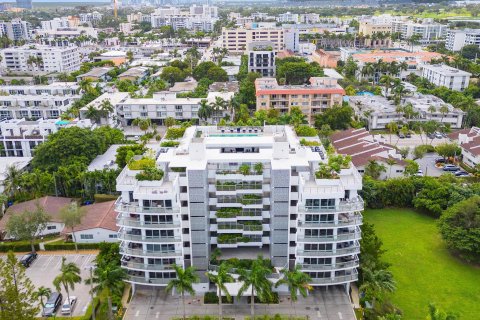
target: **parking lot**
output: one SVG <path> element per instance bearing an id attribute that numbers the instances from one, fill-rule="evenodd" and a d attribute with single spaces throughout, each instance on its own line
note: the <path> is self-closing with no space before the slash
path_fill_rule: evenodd
<path id="1" fill-rule="evenodd" d="M 431 144 L 435 146 L 442 143 L 450 142 L 448 138 L 440 138 L 442 139 L 434 138 L 433 140 L 429 138 L 424 135 L 423 134 L 421 138 L 419 134 L 412 134 L 410 138 L 399 138 L 399 136 L 395 134 L 393 135 L 386 134 L 382 134 L 381 137 L 383 137 L 383 142 L 396 146 L 400 148 L 408 147 L 412 149 L 416 146 L 424 144 Z"/>
<path id="2" fill-rule="evenodd" d="M 36 289 L 41 286 L 50 288 L 54 293 L 56 290 L 52 283 L 54 278 L 59 274 L 63 255 L 53 254 L 39 254 L 37 258 L 26 270 L 26 274 L 32 282 Z M 70 291 L 70 296 L 77 296 L 77 302 L 73 310 L 73 316 L 79 316 L 84 314 L 90 302 L 90 286 L 85 284 L 84 280 L 90 278 L 90 268 L 94 263 L 95 254 L 68 254 L 63 256 L 65 256 L 68 262 L 73 262 L 80 268 L 82 280 L 83 283 L 75 284 L 75 289 Z M 63 296 L 62 304 L 66 299 L 66 291 L 62 288 L 61 292 Z M 60 317 L 61 306 L 57 312 Z M 22 255 L 18 255 L 18 259 L 20 259 Z"/>

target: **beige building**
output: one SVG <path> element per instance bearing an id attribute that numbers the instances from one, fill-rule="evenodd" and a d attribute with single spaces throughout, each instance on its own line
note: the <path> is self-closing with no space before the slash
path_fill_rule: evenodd
<path id="1" fill-rule="evenodd" d="M 375 33 L 380 33 L 378 32 L 387 33 L 391 33 L 392 31 L 392 24 L 390 23 L 377 24 L 369 21 L 361 21 L 359 25 L 359 33 L 364 35 L 367 36 L 371 36 Z"/>
<path id="2" fill-rule="evenodd" d="M 276 108 L 282 113 L 286 113 L 290 111 L 291 107 L 299 107 L 306 116 L 309 123 L 313 123 L 315 114 L 320 113 L 336 104 L 342 104 L 342 100 L 345 93 L 344 89 L 337 83 L 337 79 L 326 77 L 312 77 L 310 80 L 310 85 L 278 85 L 276 78 L 259 78 L 255 80 L 257 103 L 256 109 L 259 110 L 272 108 Z"/>
<path id="3" fill-rule="evenodd" d="M 246 49 L 248 44 L 255 42 L 265 42 L 267 41 L 272 43 L 274 51 L 281 51 L 284 47 L 284 30 L 280 28 L 247 29 L 243 28 L 232 29 L 222 28 L 223 48 L 227 48 L 230 53 L 243 53 Z"/>

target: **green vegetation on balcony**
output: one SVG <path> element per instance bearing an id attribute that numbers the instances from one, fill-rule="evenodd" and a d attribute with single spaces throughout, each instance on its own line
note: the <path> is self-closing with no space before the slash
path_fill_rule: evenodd
<path id="1" fill-rule="evenodd" d="M 351 156 L 347 155 L 348 156 L 336 155 L 330 155 L 327 164 L 324 163 L 320 164 L 319 169 L 315 173 L 316 179 L 339 179 L 338 175 L 341 169 L 348 169 L 350 166 Z"/>
<path id="2" fill-rule="evenodd" d="M 165 138 L 170 140 L 174 140 L 182 138 L 185 132 L 186 128 L 187 127 L 169 127 L 167 131 L 165 137 Z"/>
<path id="3" fill-rule="evenodd" d="M 220 244 L 232 244 L 241 242 L 245 243 L 254 241 L 251 238 L 243 236 L 236 234 L 219 234 L 217 238 L 217 242 Z"/>
<path id="4" fill-rule="evenodd" d="M 161 142 L 161 147 L 177 147 L 180 143 L 179 141 L 175 141 L 167 140 L 169 141 L 165 141 Z"/>
<path id="5" fill-rule="evenodd" d="M 218 228 L 219 230 L 232 229 L 240 230 L 253 231 L 261 231 L 263 230 L 261 221 L 241 221 L 243 222 L 235 223 L 220 223 L 218 224 Z"/>
<path id="6" fill-rule="evenodd" d="M 253 182 L 243 182 L 227 181 L 221 182 L 223 181 L 217 181 L 216 183 L 216 187 L 218 191 L 232 191 L 236 190 L 255 189 L 262 189 L 262 184 Z"/>
<path id="7" fill-rule="evenodd" d="M 186 167 L 170 167 L 170 169 L 169 167 L 170 171 L 174 172 L 178 172 L 182 173 L 186 172 Z"/>
<path id="8" fill-rule="evenodd" d="M 233 218 L 242 213 L 242 209 L 241 208 L 225 207 L 217 210 L 216 214 L 217 216 L 217 218 Z"/>
<path id="9" fill-rule="evenodd" d="M 140 181 L 157 181 L 162 180 L 162 179 L 164 175 L 164 171 L 155 167 L 147 167 L 141 172 L 136 174 L 135 178 Z"/>
<path id="10" fill-rule="evenodd" d="M 261 195 L 253 194 L 244 194 L 240 199 L 240 203 L 244 205 L 253 204 L 258 204 L 259 201 L 257 201 L 262 199 L 262 197 Z"/>
<path id="11" fill-rule="evenodd" d="M 314 128 L 308 125 L 299 125 L 295 127 L 295 131 L 298 137 L 312 137 L 317 136 L 317 130 Z"/>
<path id="12" fill-rule="evenodd" d="M 151 168 L 155 167 L 155 159 L 147 157 L 143 157 L 143 158 L 137 160 L 133 160 L 133 158 L 128 164 L 128 168 L 131 170 L 144 170 L 147 168 Z"/>
<path id="13" fill-rule="evenodd" d="M 321 144 L 317 141 L 307 141 L 307 140 L 303 138 L 300 140 L 300 144 L 303 146 L 318 146 Z"/>

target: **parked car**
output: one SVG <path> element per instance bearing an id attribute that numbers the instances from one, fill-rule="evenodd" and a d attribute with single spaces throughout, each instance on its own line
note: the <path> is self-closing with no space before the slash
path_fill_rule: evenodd
<path id="1" fill-rule="evenodd" d="M 54 316 L 57 310 L 60 306 L 62 302 L 63 298 L 62 294 L 58 292 L 53 292 L 49 297 L 46 303 L 41 316 L 48 317 Z"/>
<path id="2" fill-rule="evenodd" d="M 428 135 L 427 133 L 427 137 L 431 139 L 434 139 L 435 137 L 436 136 L 432 133 L 429 133 Z"/>
<path id="3" fill-rule="evenodd" d="M 37 253 L 35 252 L 31 252 L 25 255 L 20 259 L 20 263 L 26 268 L 28 268 L 33 262 L 37 257 Z"/>
<path id="4" fill-rule="evenodd" d="M 469 173 L 465 171 L 461 170 L 459 170 L 454 173 L 456 177 L 464 177 L 469 176 Z"/>
<path id="5" fill-rule="evenodd" d="M 448 164 L 443 167 L 443 171 L 455 172 L 460 170 L 457 166 L 449 164 Z"/>
<path id="6" fill-rule="evenodd" d="M 423 170 L 419 169 L 415 175 L 416 176 L 424 176 Z"/>
<path id="7" fill-rule="evenodd" d="M 446 163 L 446 160 L 442 157 L 438 157 L 440 158 L 436 158 L 435 161 L 436 164 L 441 163 Z"/>
<path id="8" fill-rule="evenodd" d="M 442 133 L 438 132 L 435 133 L 435 138 L 440 139 L 444 138 L 443 137 Z"/>
<path id="9" fill-rule="evenodd" d="M 61 309 L 61 314 L 64 315 L 71 315 L 71 313 L 72 313 L 77 301 L 77 297 L 71 295 L 69 299 L 67 298 L 64 303 Z"/>
<path id="10" fill-rule="evenodd" d="M 399 131 L 398 136 L 400 139 L 404 139 L 405 137 L 405 136 L 401 131 L 400 133 Z"/>
<path id="11" fill-rule="evenodd" d="M 411 133 L 409 132 L 407 133 L 406 133 L 405 137 L 407 138 L 411 138 Z"/>

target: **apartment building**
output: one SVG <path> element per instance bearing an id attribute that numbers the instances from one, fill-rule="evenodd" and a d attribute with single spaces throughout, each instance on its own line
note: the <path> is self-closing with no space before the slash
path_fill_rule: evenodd
<path id="1" fill-rule="evenodd" d="M 207 291 L 209 286 L 205 273 L 217 267 L 210 264 L 210 254 L 216 247 L 222 250 L 222 260 L 238 256 L 254 259 L 260 254 L 269 259 L 277 269 L 299 265 L 303 271 L 310 275 L 312 286 L 344 285 L 347 291 L 350 283 L 358 279 L 360 228 L 364 204 L 358 193 L 362 186 L 362 179 L 353 165 L 340 171 L 334 179 L 316 179 L 315 171 L 327 161 L 323 147 L 313 148 L 301 146 L 298 138 L 290 126 L 243 127 L 207 127 L 188 127 L 178 147 L 165 149 L 156 156 L 156 166 L 164 172 L 163 179 L 155 181 L 140 181 L 136 179 L 137 171 L 125 168 L 117 178 L 117 190 L 122 193 L 116 204 L 122 266 L 128 271 L 129 281 L 135 286 L 164 287 L 176 275 L 172 268 L 174 263 L 183 267 L 194 266 L 200 278 L 200 283 L 196 285 L 197 291 Z"/>
<path id="2" fill-rule="evenodd" d="M 153 28 L 158 28 L 164 26 L 172 26 L 173 30 L 185 29 L 197 31 L 203 31 L 208 32 L 212 31 L 216 21 L 218 21 L 218 7 L 205 5 L 200 6 L 195 5 L 191 6 L 189 11 L 181 11 L 180 8 L 174 7 L 162 7 L 155 10 L 151 15 L 151 23 Z"/>
<path id="3" fill-rule="evenodd" d="M 5 36 L 9 39 L 13 41 L 28 40 L 32 39 L 32 33 L 33 29 L 31 24 L 27 21 L 23 21 L 18 18 L 10 21 L 0 21 L 0 36 Z"/>
<path id="4" fill-rule="evenodd" d="M 405 98 L 403 102 L 404 105 L 411 103 L 414 109 L 418 114 L 419 121 L 424 121 L 433 120 L 441 123 L 448 124 L 451 128 L 456 129 L 462 128 L 463 123 L 463 119 L 466 113 L 459 109 L 455 108 L 450 104 L 445 102 L 440 98 L 436 96 L 426 94 L 416 93 L 413 95 Z M 434 112 L 430 110 L 434 108 Z"/>
<path id="5" fill-rule="evenodd" d="M 392 23 L 392 31 L 400 33 L 401 37 L 405 39 L 411 38 L 413 35 L 417 35 L 420 37 L 419 42 L 422 44 L 426 44 L 440 40 L 445 39 L 447 34 L 448 26 L 443 24 L 435 23 L 428 19 L 421 23 L 416 23 L 412 21 L 396 21 Z"/>
<path id="6" fill-rule="evenodd" d="M 52 47 L 44 45 L 26 45 L 19 47 L 6 48 L 0 51 L 2 68 L 11 72 L 29 72 L 40 73 L 63 72 L 70 72 L 78 70 L 81 64 L 79 50 L 77 46 Z"/>
<path id="7" fill-rule="evenodd" d="M 452 67 L 446 65 L 440 64 L 433 65 L 424 65 L 422 71 L 422 77 L 426 79 L 430 82 L 438 86 L 443 86 L 455 91 L 464 91 L 468 87 L 470 79 L 471 73 Z"/>
<path id="8" fill-rule="evenodd" d="M 30 121 L 24 118 L 18 119 L 4 120 L 0 121 L 0 143 L 2 147 L 2 153 L 8 157 L 33 157 L 35 147 L 44 142 L 50 134 L 55 133 L 62 128 L 76 126 L 82 128 L 92 128 L 92 123 L 89 119 L 81 120 L 66 121 L 58 118 L 56 119 L 39 119 L 34 121 Z"/>
<path id="9" fill-rule="evenodd" d="M 75 83 L 53 83 L 49 85 L 21 86 L 14 86 L 10 85 L 1 87 L 0 91 L 5 94 L 0 95 L 0 119 L 21 119 L 23 118 L 36 120 L 41 118 L 48 119 L 56 119 L 65 111 L 70 107 L 72 103 L 81 98 L 80 87 Z"/>
<path id="10" fill-rule="evenodd" d="M 244 53 L 247 47 L 247 45 L 253 42 L 272 42 L 274 51 L 281 51 L 284 47 L 284 30 L 281 28 L 260 28 L 256 29 L 248 28 L 244 28 L 228 29 L 224 27 L 222 30 L 223 48 L 227 48 L 230 53 Z"/>
<path id="11" fill-rule="evenodd" d="M 81 23 L 96 22 L 101 20 L 103 16 L 104 15 L 96 11 L 92 12 L 86 13 L 81 13 L 79 14 L 79 18 Z"/>
<path id="12" fill-rule="evenodd" d="M 466 45 L 475 45 L 480 47 L 480 29 L 465 29 L 461 30 L 451 29 L 447 31 L 445 46 L 447 50 L 454 51 L 459 51 Z"/>
<path id="13" fill-rule="evenodd" d="M 312 77 L 310 80 L 310 85 L 278 85 L 276 78 L 258 78 L 255 82 L 257 102 L 256 110 L 266 110 L 270 108 L 278 109 L 282 113 L 288 113 L 292 107 L 299 107 L 306 116 L 309 123 L 313 123 L 315 114 L 320 113 L 324 110 L 331 107 L 336 104 L 342 104 L 342 100 L 345 93 L 344 89 L 337 83 L 337 79 L 325 77 Z"/>
<path id="14" fill-rule="evenodd" d="M 349 104 L 352 108 L 357 118 L 366 120 L 367 128 L 370 130 L 385 129 L 387 124 L 391 122 L 399 123 L 405 120 L 403 113 L 397 107 L 393 101 L 389 100 L 382 96 L 370 96 L 366 95 L 364 96 L 349 96 Z"/>
<path id="15" fill-rule="evenodd" d="M 278 23 L 289 23 L 293 22 L 294 23 L 298 23 L 299 21 L 299 14 L 295 14 L 290 12 L 286 12 L 286 13 L 279 14 L 276 19 Z"/>
<path id="16" fill-rule="evenodd" d="M 276 65 L 275 61 L 277 53 L 276 51 L 273 51 L 273 44 L 268 42 L 263 42 L 259 43 L 250 43 L 248 46 L 247 57 L 248 55 L 248 72 L 255 72 L 260 74 L 264 77 L 275 77 L 276 69 Z"/>

